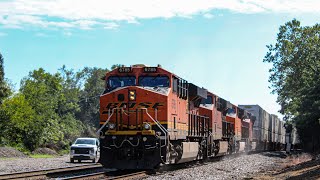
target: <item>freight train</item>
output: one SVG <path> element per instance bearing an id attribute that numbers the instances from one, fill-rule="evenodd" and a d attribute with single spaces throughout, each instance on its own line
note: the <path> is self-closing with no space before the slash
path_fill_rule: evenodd
<path id="1" fill-rule="evenodd" d="M 100 128 L 98 132 L 100 139 L 100 162 L 105 168 L 128 169 L 153 169 L 158 167 L 162 164 L 176 164 L 205 159 L 212 157 L 241 152 L 262 149 L 273 149 L 280 148 L 284 143 L 284 125 L 275 115 L 270 115 L 260 107 L 247 105 L 237 106 L 209 91 L 185 80 L 171 72 L 164 69 L 159 65 L 155 67 L 151 67 L 143 65 L 134 65 L 129 67 L 120 67 L 109 72 L 103 78 L 106 84 L 104 93 L 100 97 Z"/>

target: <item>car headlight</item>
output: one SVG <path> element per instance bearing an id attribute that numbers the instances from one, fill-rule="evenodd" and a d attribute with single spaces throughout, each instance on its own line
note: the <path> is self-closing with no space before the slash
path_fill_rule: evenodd
<path id="1" fill-rule="evenodd" d="M 110 130 L 114 130 L 116 126 L 114 123 L 109 123 L 108 125 Z"/>
<path id="2" fill-rule="evenodd" d="M 71 154 L 74 154 L 75 152 L 75 150 L 71 150 Z"/>
<path id="3" fill-rule="evenodd" d="M 151 125 L 148 123 L 146 123 L 143 125 L 145 130 L 150 130 L 151 129 Z"/>
<path id="4" fill-rule="evenodd" d="M 91 149 L 90 152 L 90 154 L 94 154 L 94 149 Z"/>

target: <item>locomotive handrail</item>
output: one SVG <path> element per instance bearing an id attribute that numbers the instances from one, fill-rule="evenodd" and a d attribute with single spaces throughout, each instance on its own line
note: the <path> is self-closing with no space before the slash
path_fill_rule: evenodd
<path id="1" fill-rule="evenodd" d="M 159 121 L 155 119 L 148 113 L 148 109 L 146 108 L 140 108 L 138 109 L 145 110 L 147 115 L 148 115 L 150 119 L 154 121 L 155 123 L 160 129 L 164 134 L 165 136 L 165 143 L 162 147 L 166 146 L 167 144 L 167 139 L 168 135 L 166 135 L 170 132 L 166 131 L 168 130 L 164 128 Z"/>
<path id="2" fill-rule="evenodd" d="M 102 130 L 107 124 L 110 120 L 114 113 L 114 110 L 116 109 L 120 109 L 122 113 L 123 112 L 124 112 L 123 108 L 113 108 L 112 111 L 111 116 L 110 114 L 110 110 L 109 108 L 108 115 L 109 116 L 107 120 L 96 133 L 98 136 Z M 127 115 L 126 112 L 125 114 Z"/>
<path id="3" fill-rule="evenodd" d="M 146 114 L 148 115 L 150 119 L 154 121 L 160 129 L 168 133 L 168 131 L 162 126 L 160 122 L 152 117 L 148 112 L 147 108 L 140 108 L 138 109 L 146 110 Z"/>

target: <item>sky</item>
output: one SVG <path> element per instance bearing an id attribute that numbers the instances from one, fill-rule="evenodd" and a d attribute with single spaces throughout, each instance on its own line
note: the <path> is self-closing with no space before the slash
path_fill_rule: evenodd
<path id="1" fill-rule="evenodd" d="M 235 104 L 258 104 L 270 113 L 281 116 L 278 112 L 280 107 L 276 102 L 276 95 L 270 93 L 268 78 L 271 65 L 262 62 L 268 50 L 265 45 L 275 44 L 279 26 L 295 18 L 304 26 L 314 25 L 320 21 L 320 0 L 171 0 L 119 0 L 115 1 L 101 0 L 0 0 L 0 52 L 4 57 L 5 77 L 11 81 L 18 91 L 21 78 L 27 76 L 30 71 L 41 67 L 50 73 L 54 73 L 65 64 L 69 69 L 79 70 L 85 67 L 94 67 L 109 68 L 114 64 L 124 64 L 128 66 L 135 64 L 158 65 L 199 86 L 203 87 Z"/>

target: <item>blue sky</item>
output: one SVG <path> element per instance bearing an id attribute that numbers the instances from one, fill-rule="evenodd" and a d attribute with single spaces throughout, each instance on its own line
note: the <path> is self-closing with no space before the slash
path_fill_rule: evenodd
<path id="1" fill-rule="evenodd" d="M 41 67 L 50 72 L 55 72 L 63 65 L 76 70 L 82 69 L 84 66 L 109 68 L 114 64 L 122 64 L 129 65 L 142 63 L 153 66 L 158 64 L 191 82 L 204 87 L 235 104 L 258 104 L 271 113 L 277 114 L 279 107 L 276 103 L 276 95 L 271 95 L 268 80 L 268 69 L 272 66 L 262 62 L 263 58 L 267 51 L 266 45 L 270 44 L 275 42 L 279 26 L 295 18 L 301 21 L 303 25 L 312 25 L 320 21 L 319 1 L 301 1 L 273 0 L 267 1 L 257 0 L 195 1 L 136 1 L 136 5 L 129 1 L 125 0 L 114 2 L 99 0 L 90 1 L 86 0 L 0 0 L 0 51 L 5 59 L 5 76 L 14 83 L 17 89 L 22 78 L 28 75 L 28 72 Z"/>

